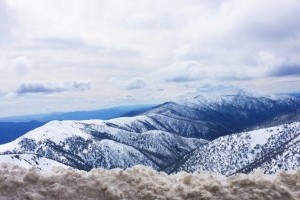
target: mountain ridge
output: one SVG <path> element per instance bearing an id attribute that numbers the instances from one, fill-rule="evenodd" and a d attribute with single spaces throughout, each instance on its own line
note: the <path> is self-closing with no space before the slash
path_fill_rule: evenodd
<path id="1" fill-rule="evenodd" d="M 80 111 L 61 113 L 56 113 L 42 114 L 22 116 L 9 117 L 5 118 L 0 118 L 0 144 L 4 144 L 13 140 L 21 136 L 27 132 L 39 127 L 45 124 L 50 121 L 57 120 L 79 120 L 96 119 L 100 119 L 107 120 L 113 118 L 124 116 L 131 116 L 136 115 L 146 110 L 151 108 L 151 106 L 141 105 L 137 105 L 133 106 L 122 106 L 111 108 L 97 110 L 91 111 Z"/>
<path id="2" fill-rule="evenodd" d="M 277 125 L 299 122 L 300 98 L 292 97 L 269 98 L 240 95 L 232 95 L 230 96 L 223 96 L 215 101 L 210 102 L 203 99 L 194 98 L 193 101 L 186 101 L 182 103 L 170 102 L 165 103 L 132 117 L 124 117 L 107 120 L 63 121 L 53 121 L 24 135 L 13 142 L 0 146 L 0 154 L 35 154 L 75 168 L 88 171 L 96 167 L 102 167 L 107 169 L 116 168 L 125 168 L 140 164 L 153 167 L 155 169 L 168 172 L 180 169 L 180 165 L 186 162 L 186 158 L 197 153 L 198 149 L 205 148 L 210 145 L 217 147 L 221 145 L 220 141 L 225 137 L 233 137 L 240 134 L 244 131 L 250 131 L 254 129 L 265 130 L 260 127 L 272 125 L 271 121 Z M 241 168 L 241 165 L 233 166 L 233 170 L 225 168 L 226 173 L 232 173 Z M 220 163 L 226 165 L 226 160 L 219 159 Z M 214 168 L 206 167 L 209 172 Z M 221 169 L 218 173 L 225 173 Z M 235 159 L 240 159 L 238 154 Z M 177 166 L 170 170 L 171 166 Z"/>
<path id="3" fill-rule="evenodd" d="M 281 125 L 269 128 L 261 129 L 229 135 L 221 137 L 194 150 L 191 154 L 187 155 L 172 166 L 164 170 L 170 173 L 181 171 L 186 171 L 190 173 L 204 171 L 210 171 L 226 175 L 232 175 L 238 173 L 249 173 L 255 170 L 262 170 L 266 173 L 270 174 L 282 170 L 294 170 L 300 168 L 300 149 L 299 145 L 300 139 L 300 122 L 293 122 L 295 123 Z"/>

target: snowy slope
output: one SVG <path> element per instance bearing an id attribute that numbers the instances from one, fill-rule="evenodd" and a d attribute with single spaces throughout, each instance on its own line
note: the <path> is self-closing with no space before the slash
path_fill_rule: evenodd
<path id="1" fill-rule="evenodd" d="M 198 148 L 175 165 L 171 166 L 167 169 L 169 172 L 176 171 L 185 171 L 190 172 L 209 171 L 227 175 L 241 172 L 248 173 L 258 169 L 262 170 L 266 173 L 275 173 L 282 170 L 300 169 L 300 122 L 296 122 L 289 124 L 283 125 L 230 135 L 219 138 L 203 146 Z"/>
<path id="2" fill-rule="evenodd" d="M 157 169 L 183 156 L 195 148 L 206 143 L 206 140 L 193 138 L 184 138 L 177 135 L 157 130 L 138 133 L 131 129 L 127 129 L 114 125 L 109 121 L 94 120 L 90 121 L 54 121 L 49 123 L 26 134 L 12 142 L 0 146 L 0 154 L 35 154 L 79 169 L 88 170 L 97 167 L 101 167 L 109 169 L 114 168 L 125 168 L 140 164 L 153 167 Z M 120 118 L 118 123 L 121 124 L 120 121 L 130 123 L 133 118 Z M 141 127 L 140 131 L 146 130 Z"/>
<path id="3" fill-rule="evenodd" d="M 44 171 L 51 171 L 53 167 L 58 167 L 67 168 L 69 167 L 61 163 L 55 162 L 57 161 L 52 160 L 32 154 L 10 154 L 8 155 L 0 155 L 0 165 L 5 163 L 7 164 L 11 164 L 21 166 L 25 168 L 29 168 L 34 167 L 40 169 L 41 169 Z"/>

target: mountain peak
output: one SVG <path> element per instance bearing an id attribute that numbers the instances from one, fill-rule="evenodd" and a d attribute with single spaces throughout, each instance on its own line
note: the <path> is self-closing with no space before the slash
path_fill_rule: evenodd
<path id="1" fill-rule="evenodd" d="M 210 105 L 222 104 L 227 103 L 237 103 L 243 101 L 247 101 L 250 99 L 257 99 L 280 100 L 295 99 L 297 98 L 291 95 L 271 94 L 259 92 L 244 90 L 238 89 L 240 90 L 237 90 L 225 93 L 201 93 L 196 95 L 183 97 L 177 101 L 175 102 L 181 105 L 187 105 L 192 104 L 209 106 Z"/>

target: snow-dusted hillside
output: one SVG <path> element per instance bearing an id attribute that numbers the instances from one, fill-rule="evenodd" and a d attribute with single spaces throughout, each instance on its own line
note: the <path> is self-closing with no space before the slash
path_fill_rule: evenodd
<path id="1" fill-rule="evenodd" d="M 184 138 L 177 135 L 157 130 L 149 131 L 138 133 L 128 128 L 126 130 L 116 126 L 112 126 L 112 122 L 108 121 L 95 120 L 91 121 L 54 121 L 47 124 L 28 133 L 14 141 L 0 146 L 0 154 L 35 154 L 79 169 L 88 170 L 98 167 L 102 167 L 107 169 L 116 168 L 125 168 L 140 164 L 153 167 L 157 169 L 181 157 L 193 149 L 206 143 L 206 140 L 193 138 Z M 118 123 L 128 121 L 133 120 L 133 118 L 120 118 Z M 144 130 L 142 127 L 140 131 Z"/>
<path id="2" fill-rule="evenodd" d="M 55 167 L 67 168 L 69 167 L 61 163 L 59 163 L 53 160 L 42 157 L 32 154 L 9 154 L 7 155 L 0 155 L 0 164 L 4 163 L 9 164 L 11 164 L 21 166 L 25 168 L 30 168 L 34 167 L 38 169 L 42 169 L 44 171 L 50 171 Z"/>
<path id="3" fill-rule="evenodd" d="M 241 154 L 240 150 L 230 149 L 223 147 L 228 144 L 222 140 L 229 140 L 229 146 L 236 146 L 230 142 L 235 141 L 248 149 L 254 149 L 247 144 L 248 140 L 250 133 L 225 137 L 220 137 L 247 130 L 252 130 L 267 126 L 281 124 L 300 120 L 300 99 L 293 97 L 267 97 L 239 94 L 237 95 L 229 95 L 211 99 L 202 96 L 198 96 L 177 102 L 168 102 L 158 106 L 140 115 L 132 117 L 125 117 L 108 120 L 68 121 L 53 121 L 26 134 L 12 142 L 4 145 L 0 145 L 0 154 L 33 154 L 65 164 L 79 169 L 88 170 L 98 167 L 109 169 L 114 168 L 125 168 L 140 164 L 147 165 L 159 170 L 174 171 L 180 164 L 203 148 L 204 155 L 203 160 L 199 159 L 195 163 L 181 168 L 195 171 L 203 169 L 228 174 L 232 173 L 251 162 L 261 150 L 255 148 L 253 153 Z M 284 141 L 285 137 L 278 136 L 277 144 Z M 265 165 L 266 171 L 272 172 L 277 169 L 268 169 Z M 259 131 L 254 131 L 252 135 L 259 135 Z M 229 158 L 223 159 L 221 155 L 227 156 L 228 151 Z M 272 131 L 272 136 L 276 133 L 277 129 Z M 285 165 L 278 164 L 284 169 Z M 216 155 L 215 159 L 209 155 Z M 213 141 L 204 146 L 208 141 Z M 264 128 L 261 132 L 267 132 Z"/>
<path id="4" fill-rule="evenodd" d="M 263 127 L 274 126 L 285 123 L 288 123 L 300 120 L 300 98 L 288 96 L 276 96 L 272 97 L 258 96 L 254 96 L 242 94 L 235 95 L 225 95 L 212 98 L 203 96 L 198 96 L 191 98 L 187 98 L 177 102 L 169 102 L 161 105 L 145 113 L 152 121 L 156 122 L 155 124 L 158 128 L 183 136 L 201 138 L 211 140 L 218 138 L 218 137 L 247 130 L 251 130 Z"/>
<path id="5" fill-rule="evenodd" d="M 247 173 L 258 169 L 262 170 L 266 173 L 275 173 L 284 170 L 292 170 L 300 168 L 300 122 L 293 123 L 241 133 L 221 137 L 203 146 L 198 148 L 175 165 L 169 167 L 167 170 L 172 171 L 185 171 L 190 172 L 209 171 L 229 175 L 240 172 Z"/>

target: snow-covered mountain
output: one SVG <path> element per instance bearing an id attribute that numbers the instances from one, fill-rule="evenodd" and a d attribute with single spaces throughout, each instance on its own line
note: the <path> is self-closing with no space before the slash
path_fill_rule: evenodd
<path id="1" fill-rule="evenodd" d="M 93 121 L 54 121 L 49 123 L 26 134 L 14 141 L 0 146 L 0 152 L 3 154 L 35 154 L 79 169 L 88 170 L 97 167 L 101 167 L 109 169 L 114 168 L 125 168 L 140 164 L 153 167 L 155 170 L 183 156 L 193 149 L 206 143 L 206 140 L 194 138 L 186 138 L 166 132 L 158 130 L 147 131 L 141 127 L 140 131 L 144 130 L 144 132 L 135 132 L 129 128 L 126 130 L 119 127 L 113 121 L 107 121 L 95 120 Z M 126 124 L 125 122 L 129 123 L 135 118 L 119 118 L 118 123 Z"/>
<path id="2" fill-rule="evenodd" d="M 198 148 L 165 170 L 169 172 L 180 171 L 194 172 L 209 171 L 219 173 L 225 175 L 229 175 L 242 172 L 243 173 L 248 173 L 259 169 L 269 174 L 275 173 L 284 170 L 295 170 L 300 168 L 300 122 L 295 122 L 293 123 L 267 128 L 260 129 L 248 132 L 244 132 L 221 137 Z"/>
<path id="3" fill-rule="evenodd" d="M 169 132 L 173 132 L 183 136 L 201 138 L 209 140 L 215 139 L 221 136 L 244 131 L 245 130 L 251 130 L 263 127 L 273 126 L 300 120 L 300 98 L 286 96 L 279 97 L 249 96 L 241 94 L 239 95 L 226 95 L 213 98 L 201 96 L 197 96 L 193 98 L 184 99 L 183 101 L 166 103 L 155 108 L 147 112 L 154 120 L 161 122 Z"/>
<path id="4" fill-rule="evenodd" d="M 4 155 L 13 154 L 32 154 L 58 162 L 78 169 L 89 170 L 96 167 L 110 168 L 125 168 L 140 164 L 146 165 L 160 170 L 173 171 L 179 169 L 187 170 L 182 163 L 203 148 L 207 148 L 211 145 L 216 147 L 230 145 L 222 142 L 223 136 L 244 131 L 248 131 L 265 127 L 275 126 L 300 120 L 300 99 L 295 97 L 273 97 L 251 96 L 242 94 L 217 97 L 213 99 L 201 96 L 187 99 L 177 102 L 168 102 L 158 106 L 139 115 L 131 117 L 125 117 L 108 120 L 66 121 L 53 121 L 26 134 L 12 142 L 0 146 L 0 154 Z M 222 166 L 226 166 L 227 161 L 221 159 L 216 164 L 220 165 L 218 172 L 234 173 L 234 170 L 244 166 L 244 162 L 252 162 L 248 159 L 239 165 L 240 159 L 238 152 L 232 161 L 237 165 L 223 170 Z M 214 171 L 215 166 L 211 164 L 211 170 L 208 166 L 204 169 Z M 278 143 L 285 140 L 283 136 L 278 139 Z M 191 162 L 191 165 L 195 165 L 195 171 L 198 165 Z M 245 138 L 237 139 L 243 142 Z M 207 157 L 211 152 L 206 152 Z M 257 158 L 255 153 L 252 158 Z"/>

